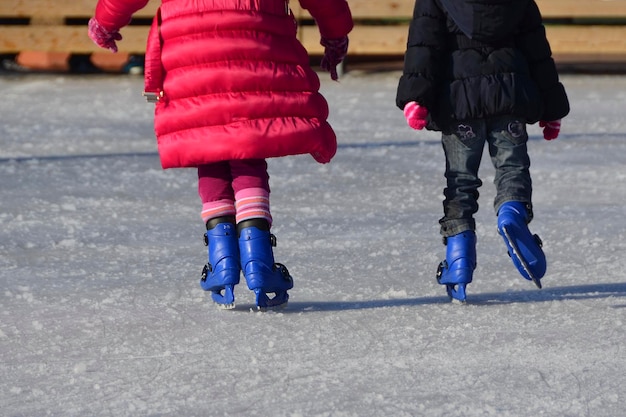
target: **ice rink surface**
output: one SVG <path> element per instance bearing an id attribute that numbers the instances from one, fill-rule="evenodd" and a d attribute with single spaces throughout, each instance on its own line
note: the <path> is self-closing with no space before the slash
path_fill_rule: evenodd
<path id="1" fill-rule="evenodd" d="M 573 111 L 564 121 L 560 139 L 544 141 L 537 126 L 529 127 L 535 212 L 531 230 L 542 237 L 549 265 L 542 291 L 518 275 L 495 228 L 493 170 L 488 157 L 483 159 L 478 234 L 478 263 L 466 305 L 451 304 L 434 275 L 445 254 L 437 222 L 441 216 L 444 158 L 438 134 L 411 131 L 394 102 L 399 73 L 354 71 L 335 84 L 320 73 L 340 146 L 332 163 L 319 166 L 309 155 L 270 160 L 276 260 L 287 265 L 296 281 L 288 308 L 279 312 L 256 313 L 253 295 L 242 282 L 236 289 L 237 309 L 218 311 L 197 283 L 206 258 L 194 170 L 161 170 L 152 129 L 152 107 L 141 98 L 142 79 L 125 76 L 0 75 L 0 416 L 195 416 L 350 417 L 389 416 L 572 416 L 613 417 L 626 414 L 626 76 L 563 75 Z"/>

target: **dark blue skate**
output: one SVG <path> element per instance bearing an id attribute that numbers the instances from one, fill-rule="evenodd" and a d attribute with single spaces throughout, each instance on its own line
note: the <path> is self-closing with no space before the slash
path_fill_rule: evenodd
<path id="1" fill-rule="evenodd" d="M 542 249 L 542 240 L 536 235 L 532 235 L 527 226 L 528 216 L 526 207 L 524 203 L 512 201 L 501 205 L 498 214 L 498 232 L 502 237 L 507 247 L 508 252 L 515 266 L 519 272 L 525 279 L 533 281 L 538 288 L 543 288 L 540 279 L 545 275 L 547 266 L 545 255 Z"/>
<path id="2" fill-rule="evenodd" d="M 275 237 L 267 230 L 262 230 L 254 226 L 246 227 L 245 221 L 240 225 L 239 244 L 241 267 L 249 289 L 255 292 L 257 309 L 264 310 L 268 308 L 283 307 L 287 304 L 289 297 L 287 290 L 293 288 L 293 279 L 284 265 L 275 263 L 272 248 L 276 245 Z M 275 294 L 271 299 L 268 294 Z"/>
<path id="3" fill-rule="evenodd" d="M 473 272 L 476 266 L 476 236 L 474 231 L 469 230 L 446 238 L 446 260 L 442 261 L 439 266 L 437 272 L 437 280 L 439 284 L 446 286 L 447 293 L 451 299 L 464 303 L 466 300 L 466 285 L 472 282 Z"/>
<path id="4" fill-rule="evenodd" d="M 205 234 L 205 244 L 208 245 L 208 262 L 203 269 L 200 284 L 203 290 L 211 292 L 212 299 L 220 307 L 226 309 L 231 309 L 235 307 L 234 288 L 240 281 L 240 267 L 239 252 L 236 228 L 234 223 L 219 223 L 211 227 Z"/>

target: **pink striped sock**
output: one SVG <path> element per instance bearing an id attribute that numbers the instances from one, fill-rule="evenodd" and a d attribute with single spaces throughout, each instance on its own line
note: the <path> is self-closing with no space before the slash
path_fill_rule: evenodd
<path id="1" fill-rule="evenodd" d="M 260 188 L 249 188 L 238 191 L 235 195 L 236 222 L 239 223 L 245 220 L 260 218 L 267 220 L 271 227 L 272 221 L 272 217 L 270 212 L 269 193 L 266 189 Z"/>
<path id="2" fill-rule="evenodd" d="M 228 199 L 223 199 L 221 200 L 207 202 L 203 203 L 202 211 L 201 213 L 202 219 L 205 224 L 209 220 L 217 217 L 228 216 L 235 216 L 236 213 L 235 208 L 235 201 Z"/>

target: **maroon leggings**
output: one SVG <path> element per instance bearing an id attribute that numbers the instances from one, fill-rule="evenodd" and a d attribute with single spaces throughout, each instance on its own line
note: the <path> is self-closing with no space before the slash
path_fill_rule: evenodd
<path id="1" fill-rule="evenodd" d="M 262 188 L 270 192 L 269 181 L 269 175 L 267 171 L 267 162 L 263 159 L 251 159 L 247 160 L 234 160 L 202 165 L 198 167 L 198 189 L 199 195 L 203 203 L 211 202 L 225 199 L 234 200 L 235 193 L 242 190 L 250 188 Z"/>

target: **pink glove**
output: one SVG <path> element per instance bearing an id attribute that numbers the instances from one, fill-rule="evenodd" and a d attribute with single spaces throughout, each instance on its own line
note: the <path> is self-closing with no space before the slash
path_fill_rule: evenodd
<path id="1" fill-rule="evenodd" d="M 325 51 L 321 63 L 321 68 L 329 72 L 333 81 L 339 80 L 336 67 L 345 59 L 347 53 L 349 41 L 347 35 L 342 38 L 336 39 L 328 39 L 324 37 L 321 38 L 321 45 L 325 47 Z"/>
<path id="2" fill-rule="evenodd" d="M 539 126 L 543 128 L 543 133 L 544 139 L 548 140 L 552 140 L 557 138 L 560 132 L 561 124 L 561 119 L 551 121 L 540 121 Z"/>
<path id="3" fill-rule="evenodd" d="M 88 26 L 88 35 L 93 41 L 97 45 L 102 48 L 108 49 L 115 53 L 118 49 L 115 41 L 119 41 L 122 40 L 122 36 L 119 32 L 119 30 L 110 31 L 103 27 L 95 18 L 90 18 Z"/>
<path id="4" fill-rule="evenodd" d="M 404 115 L 407 121 L 408 125 L 412 128 L 416 130 L 420 130 L 424 128 L 427 124 L 428 110 L 424 107 L 413 101 L 406 104 L 404 108 Z"/>

